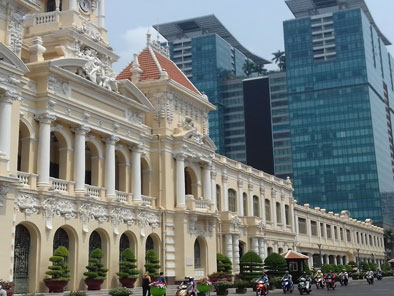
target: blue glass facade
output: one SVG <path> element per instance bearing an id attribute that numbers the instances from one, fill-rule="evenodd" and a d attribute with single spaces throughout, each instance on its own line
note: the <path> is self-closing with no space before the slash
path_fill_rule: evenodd
<path id="1" fill-rule="evenodd" d="M 361 9 L 353 9 L 317 16 L 301 18 L 284 22 L 284 26 L 291 141 L 291 146 L 295 196 L 302 203 L 308 203 L 336 212 L 346 209 L 357 219 L 371 218 L 376 222 L 384 222 L 394 225 L 394 212 L 388 213 L 381 208 L 384 203 L 394 203 L 393 194 L 394 190 L 393 171 L 394 167 L 392 131 L 393 107 L 394 102 L 393 69 L 394 62 L 377 33 Z"/>

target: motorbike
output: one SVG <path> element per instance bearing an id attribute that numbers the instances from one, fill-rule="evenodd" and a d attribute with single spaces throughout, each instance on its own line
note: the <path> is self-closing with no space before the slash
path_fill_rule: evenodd
<path id="1" fill-rule="evenodd" d="M 306 278 L 301 278 L 298 285 L 298 289 L 301 296 L 302 295 L 305 293 L 308 294 L 312 291 L 312 289 L 310 281 L 305 279 Z"/>
<path id="2" fill-rule="evenodd" d="M 324 289 L 324 282 L 322 277 L 320 276 L 318 277 L 316 277 L 315 280 L 316 284 L 316 288 L 319 289 L 319 288 Z"/>
<path id="3" fill-rule="evenodd" d="M 268 295 L 268 288 L 265 282 L 261 280 L 257 282 L 256 289 L 256 296 L 264 296 Z"/>
<path id="4" fill-rule="evenodd" d="M 377 274 L 376 278 L 378 279 L 376 280 L 382 280 L 383 278 L 382 274 Z"/>
<path id="5" fill-rule="evenodd" d="M 374 277 L 371 275 L 367 275 L 366 278 L 369 285 L 374 284 Z"/>
<path id="6" fill-rule="evenodd" d="M 285 295 L 288 292 L 292 293 L 294 289 L 294 287 L 293 283 L 288 280 L 289 279 L 284 279 L 282 282 L 282 288 Z"/>
<path id="7" fill-rule="evenodd" d="M 192 296 L 194 295 L 193 288 L 193 282 L 191 282 L 183 281 L 177 288 L 176 296 Z"/>
<path id="8" fill-rule="evenodd" d="M 339 277 L 339 281 L 342 287 L 343 286 L 347 286 L 348 284 L 348 278 L 344 275 L 340 275 Z"/>
<path id="9" fill-rule="evenodd" d="M 336 286 L 334 278 L 327 278 L 325 281 L 327 289 L 328 290 L 332 289 L 335 290 Z"/>

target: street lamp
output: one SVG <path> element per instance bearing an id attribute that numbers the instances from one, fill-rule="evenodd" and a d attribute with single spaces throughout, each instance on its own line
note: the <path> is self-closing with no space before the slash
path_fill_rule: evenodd
<path id="1" fill-rule="evenodd" d="M 321 268 L 323 264 L 322 259 L 322 255 L 321 250 L 322 244 L 317 244 L 317 245 L 319 248 L 320 262 L 320 266 Z"/>

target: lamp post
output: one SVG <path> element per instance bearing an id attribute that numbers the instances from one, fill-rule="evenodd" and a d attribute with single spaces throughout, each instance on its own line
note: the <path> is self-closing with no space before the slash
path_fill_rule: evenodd
<path id="1" fill-rule="evenodd" d="M 317 244 L 317 245 L 319 248 L 320 264 L 320 266 L 321 268 L 323 264 L 322 261 L 322 255 L 321 250 L 322 244 Z"/>
<path id="2" fill-rule="evenodd" d="M 357 264 L 359 271 L 360 269 L 360 257 L 359 252 L 360 254 L 360 250 L 358 247 L 357 252 Z"/>

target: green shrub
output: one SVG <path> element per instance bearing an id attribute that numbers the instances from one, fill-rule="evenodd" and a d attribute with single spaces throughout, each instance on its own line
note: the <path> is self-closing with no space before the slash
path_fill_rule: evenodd
<path id="1" fill-rule="evenodd" d="M 234 287 L 238 289 L 242 289 L 250 287 L 249 286 L 249 282 L 241 280 L 236 280 L 234 283 Z"/>
<path id="2" fill-rule="evenodd" d="M 369 264 L 366 262 L 360 262 L 360 267 L 362 271 L 368 271 L 369 269 Z"/>
<path id="3" fill-rule="evenodd" d="M 375 272 L 377 271 L 378 267 L 378 265 L 374 263 L 369 263 L 369 270 L 371 270 Z"/>
<path id="4" fill-rule="evenodd" d="M 285 259 L 280 255 L 276 253 L 273 253 L 267 257 L 264 262 L 265 268 L 270 276 L 279 276 L 281 277 L 288 269 L 287 263 Z"/>
<path id="5" fill-rule="evenodd" d="M 232 287 L 232 283 L 231 283 L 224 281 L 220 281 L 213 283 L 213 284 L 217 293 L 223 293 L 229 289 L 227 288 L 231 288 Z"/>
<path id="6" fill-rule="evenodd" d="M 109 290 L 109 295 L 114 296 L 128 296 L 133 294 L 132 290 L 131 290 L 123 287 L 121 288 L 117 288 L 110 291 Z"/>
<path id="7" fill-rule="evenodd" d="M 122 252 L 121 257 L 123 261 L 119 261 L 119 272 L 116 274 L 120 277 L 118 278 L 130 279 L 134 279 L 138 277 L 139 273 L 139 271 L 135 268 L 137 267 L 135 263 L 136 261 L 133 251 L 129 247 Z"/>
<path id="8" fill-rule="evenodd" d="M 160 266 L 158 258 L 156 252 L 153 250 L 148 250 L 146 253 L 145 258 L 145 262 L 146 262 L 144 266 L 147 272 L 149 272 L 150 276 L 153 278 L 158 277 L 159 275 L 158 271 L 160 268 Z"/>
<path id="9" fill-rule="evenodd" d="M 219 272 L 223 272 L 231 274 L 232 272 L 232 263 L 228 256 L 226 256 L 220 253 L 217 253 L 217 271 Z"/>
<path id="10" fill-rule="evenodd" d="M 344 265 L 344 267 L 347 273 L 348 272 L 349 273 L 353 271 L 353 270 L 352 266 L 348 265 Z"/>
<path id="11" fill-rule="evenodd" d="M 213 279 L 225 279 L 232 278 L 232 275 L 228 273 L 224 272 L 216 272 L 209 275 L 208 274 L 208 278 Z"/>
<path id="12" fill-rule="evenodd" d="M 54 252 L 53 256 L 49 258 L 49 261 L 52 262 L 52 266 L 47 267 L 49 270 L 45 273 L 51 277 L 51 280 L 60 281 L 69 281 L 70 277 L 70 271 L 68 267 L 68 263 L 66 263 L 66 259 L 69 255 L 68 249 L 60 245 Z"/>
<path id="13" fill-rule="evenodd" d="M 390 264 L 388 262 L 384 262 L 386 263 L 383 263 L 381 267 L 382 271 L 390 271 L 391 269 Z"/>
<path id="14" fill-rule="evenodd" d="M 242 256 L 240 260 L 240 275 L 239 275 L 241 279 L 246 281 L 250 281 L 253 279 L 257 278 L 261 275 L 264 270 L 264 266 L 261 257 L 253 251 L 249 251 Z"/>
<path id="15" fill-rule="evenodd" d="M 67 296 L 85 296 L 88 294 L 84 291 L 72 291 L 66 294 L 64 295 Z"/>
<path id="16" fill-rule="evenodd" d="M 104 280 L 106 279 L 106 274 L 108 270 L 109 269 L 105 268 L 103 264 L 101 264 L 101 260 L 104 256 L 104 254 L 101 249 L 97 248 L 96 249 L 92 251 L 91 256 L 90 254 L 89 265 L 85 268 L 89 271 L 84 273 L 84 275 L 87 279 Z"/>
<path id="17" fill-rule="evenodd" d="M 349 261 L 348 264 L 349 266 L 353 267 L 357 267 L 357 264 L 353 261 Z"/>
<path id="18" fill-rule="evenodd" d="M 328 264 L 323 264 L 322 269 L 321 269 L 324 274 L 328 273 L 330 270 L 333 271 L 334 271 L 334 265 Z"/>

